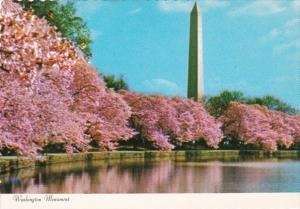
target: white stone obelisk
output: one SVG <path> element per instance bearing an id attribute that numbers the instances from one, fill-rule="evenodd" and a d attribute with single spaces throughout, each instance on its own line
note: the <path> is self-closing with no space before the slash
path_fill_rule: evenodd
<path id="1" fill-rule="evenodd" d="M 188 90 L 187 94 L 188 98 L 191 98 L 197 101 L 204 99 L 204 88 L 203 65 L 203 57 L 202 34 L 202 19 L 200 10 L 196 3 L 195 3 L 190 16 L 190 27 L 189 52 L 188 75 Z"/>

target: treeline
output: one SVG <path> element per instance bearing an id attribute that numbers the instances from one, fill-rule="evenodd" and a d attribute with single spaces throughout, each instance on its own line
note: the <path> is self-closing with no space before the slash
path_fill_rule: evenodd
<path id="1" fill-rule="evenodd" d="M 0 22 L 1 33 L 0 46 L 0 150 L 2 154 L 37 155 L 47 152 L 65 152 L 70 153 L 87 151 L 91 146 L 104 150 L 114 150 L 119 148 L 121 143 L 126 146 L 131 143 L 136 146 L 140 145 L 148 149 L 167 150 L 185 148 L 189 144 L 201 144 L 209 148 L 218 148 L 226 145 L 225 141 L 233 142 L 238 141 L 256 148 L 262 148 L 271 152 L 281 147 L 289 148 L 299 141 L 300 136 L 300 118 L 296 115 L 291 115 L 278 111 L 269 109 L 261 105 L 243 104 L 234 100 L 227 100 L 216 105 L 216 97 L 208 99 L 205 110 L 204 103 L 177 97 L 175 98 L 156 95 L 149 96 L 124 90 L 116 92 L 112 81 L 112 88 L 107 88 L 105 83 L 97 71 L 88 64 L 87 58 L 78 51 L 75 44 L 62 36 L 57 30 L 44 19 L 39 18 L 30 11 L 24 11 L 11 1 L 5 12 L 1 13 Z M 118 90 L 125 85 L 118 85 Z"/>

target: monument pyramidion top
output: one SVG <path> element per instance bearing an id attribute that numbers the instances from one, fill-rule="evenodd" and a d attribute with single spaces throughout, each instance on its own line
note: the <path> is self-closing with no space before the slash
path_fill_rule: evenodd
<path id="1" fill-rule="evenodd" d="M 190 13 L 200 13 L 201 11 L 196 1 L 192 9 L 192 12 Z"/>

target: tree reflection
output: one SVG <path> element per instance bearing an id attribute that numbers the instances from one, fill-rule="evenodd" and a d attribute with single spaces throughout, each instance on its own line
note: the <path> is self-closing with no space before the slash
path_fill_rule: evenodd
<path id="1" fill-rule="evenodd" d="M 189 192 L 248 192 L 299 191 L 300 185 L 300 178 L 296 174 L 300 172 L 300 162 L 298 161 L 284 163 L 278 162 L 253 162 L 233 163 L 211 162 L 178 162 L 167 160 L 157 162 L 135 159 L 135 160 L 111 162 L 96 161 L 87 163 L 83 162 L 53 165 L 42 168 L 20 170 L 20 172 L 0 177 L 3 182 L 0 187 L 1 193 L 166 193 Z"/>

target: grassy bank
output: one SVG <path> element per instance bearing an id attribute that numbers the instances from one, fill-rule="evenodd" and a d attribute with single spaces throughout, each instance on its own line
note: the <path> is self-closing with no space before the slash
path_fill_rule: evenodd
<path id="1" fill-rule="evenodd" d="M 44 156 L 38 158 L 16 157 L 0 157 L 0 173 L 3 173 L 23 168 L 38 166 L 42 166 L 59 163 L 63 163 L 83 161 L 88 161 L 97 160 L 108 161 L 112 159 L 127 159 L 134 158 L 157 159 L 185 160 L 195 160 L 199 161 L 216 160 L 226 161 L 245 160 L 255 160 L 271 158 L 284 159 L 284 158 L 291 159 L 300 159 L 300 151 L 278 151 L 272 154 L 265 152 L 262 150 L 216 150 L 190 150 L 186 151 L 170 151 L 166 152 L 154 151 L 125 151 L 103 152 L 97 152 L 79 153 L 70 155 L 66 154 L 47 154 Z"/>

